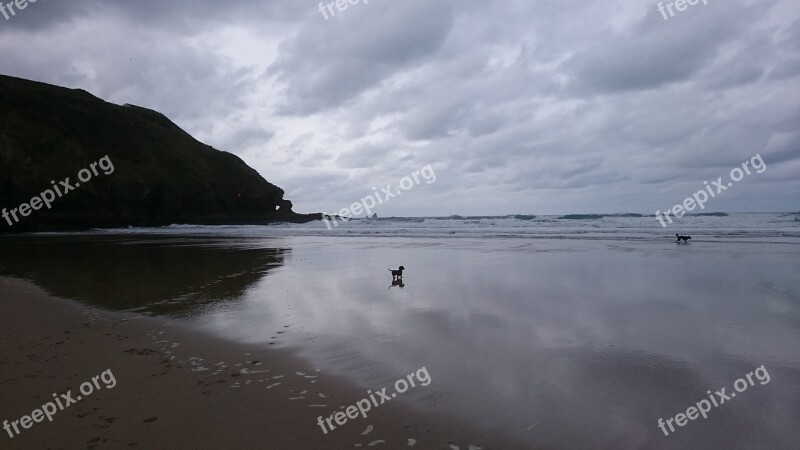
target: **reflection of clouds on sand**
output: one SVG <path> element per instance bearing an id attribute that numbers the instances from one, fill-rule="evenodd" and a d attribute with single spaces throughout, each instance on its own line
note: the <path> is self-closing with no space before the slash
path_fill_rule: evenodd
<path id="1" fill-rule="evenodd" d="M 543 251 L 507 251 L 526 242 L 498 241 L 489 243 L 458 240 L 441 246 L 397 239 L 385 243 L 367 240 L 328 240 L 323 243 L 314 238 L 292 238 L 292 256 L 285 267 L 256 283 L 234 307 L 208 315 L 206 325 L 227 336 L 250 342 L 268 342 L 275 327 L 291 322 L 293 330 L 280 338 L 326 370 L 346 374 L 366 387 L 379 385 L 407 368 L 426 364 L 442 383 L 428 393 L 406 399 L 420 407 L 449 412 L 546 446 L 558 447 L 605 446 L 660 446 L 655 420 L 681 408 L 707 389 L 717 388 L 762 364 L 776 368 L 775 380 L 800 380 L 800 308 L 795 300 L 800 297 L 797 255 L 768 245 L 694 246 L 691 253 L 670 245 L 627 243 L 623 252 L 603 242 L 558 242 L 561 251 L 542 241 Z M 670 438 L 673 445 L 708 442 L 728 448 L 742 442 L 765 442 L 778 447 L 799 435 L 793 424 L 800 418 L 793 408 L 800 396 L 789 391 L 777 392 L 772 388 L 754 392 L 707 421 L 692 424 Z M 407 268 L 405 289 L 386 290 L 385 260 L 402 260 Z"/>
<path id="2" fill-rule="evenodd" d="M 694 423 L 668 439 L 676 446 L 708 442 L 710 446 L 732 447 L 741 442 L 764 442 L 777 449 L 798 436 L 797 394 L 779 386 L 799 380 L 800 328 L 798 258 L 790 246 L 708 243 L 681 250 L 670 244 L 529 240 L 454 240 L 306 238 L 207 240 L 178 237 L 156 239 L 121 237 L 100 241 L 43 237 L 40 244 L 4 240 L 1 261 L 4 273 L 29 276 L 55 294 L 113 308 L 141 308 L 158 313 L 195 316 L 200 325 L 227 337 L 248 342 L 294 346 L 326 372 L 345 374 L 366 388 L 383 385 L 407 369 L 425 365 L 438 376 L 435 388 L 402 399 L 424 409 L 448 412 L 540 445 L 558 448 L 596 446 L 657 447 L 660 437 L 654 421 L 680 410 L 708 389 L 716 389 L 761 364 L 769 366 L 775 381 L 766 389 L 747 393 L 706 421 Z M 402 260 L 407 268 L 405 289 L 387 289 L 386 265 Z M 194 360 L 193 370 L 217 373 L 225 367 Z M 253 380 L 269 389 L 282 387 L 277 375 Z M 169 358 L 180 343 L 163 342 Z M 232 388 L 248 385 L 233 381 Z"/>

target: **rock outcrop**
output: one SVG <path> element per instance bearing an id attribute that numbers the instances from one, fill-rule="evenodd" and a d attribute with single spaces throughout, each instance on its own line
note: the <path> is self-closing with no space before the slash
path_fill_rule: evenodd
<path id="1" fill-rule="evenodd" d="M 50 202 L 51 208 L 41 207 L 18 220 L 0 219 L 0 232 L 79 230 L 100 227 L 155 226 L 174 224 L 262 224 L 280 221 L 303 222 L 321 219 L 321 214 L 298 215 L 292 211 L 292 202 L 283 198 L 284 191 L 267 181 L 235 155 L 214 149 L 196 140 L 159 112 L 132 105 L 121 106 L 106 102 L 80 89 L 69 89 L 0 75 L 0 208 L 14 209 L 69 177 L 72 184 L 78 183 L 78 173 L 107 155 L 114 171 L 107 175 L 101 171 L 75 189 Z"/>

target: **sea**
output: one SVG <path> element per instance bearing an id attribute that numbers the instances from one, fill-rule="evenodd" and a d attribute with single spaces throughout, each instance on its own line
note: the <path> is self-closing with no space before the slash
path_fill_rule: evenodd
<path id="1" fill-rule="evenodd" d="M 686 215 L 681 218 L 670 218 L 675 222 L 663 227 L 655 216 L 632 213 L 612 214 L 530 215 L 423 217 L 356 218 L 348 221 L 326 222 L 321 221 L 304 224 L 279 223 L 266 226 L 216 226 L 174 225 L 157 229 L 147 228 L 103 230 L 97 232 L 124 234 L 132 233 L 185 234 L 226 234 L 244 236 L 315 236 L 467 238 L 577 239 L 581 240 L 658 241 L 673 239 L 675 234 L 686 235 L 708 242 L 745 242 L 800 243 L 800 213 L 779 213 L 715 213 Z"/>

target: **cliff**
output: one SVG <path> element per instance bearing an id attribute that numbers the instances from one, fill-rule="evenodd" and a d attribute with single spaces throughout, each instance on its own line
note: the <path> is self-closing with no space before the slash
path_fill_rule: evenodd
<path id="1" fill-rule="evenodd" d="M 235 155 L 214 149 L 196 140 L 160 113 L 133 105 L 121 106 L 106 102 L 86 92 L 0 75 L 0 207 L 9 210 L 0 221 L 0 232 L 78 230 L 99 227 L 156 226 L 173 224 L 262 224 L 280 221 L 302 222 L 320 219 L 318 214 L 305 215 L 293 213 L 291 202 L 283 198 L 283 190 L 267 181 Z M 30 201 L 48 189 L 63 195 L 48 202 Z M 74 189 L 70 190 L 60 183 L 67 178 Z M 18 209 L 24 202 L 34 207 Z"/>

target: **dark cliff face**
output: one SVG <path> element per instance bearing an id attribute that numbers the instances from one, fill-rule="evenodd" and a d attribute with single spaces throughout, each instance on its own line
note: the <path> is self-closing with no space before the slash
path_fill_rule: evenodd
<path id="1" fill-rule="evenodd" d="M 82 90 L 74 90 L 0 75 L 0 208 L 6 208 L 8 216 L 0 219 L 0 232 L 74 230 L 98 227 L 154 226 L 176 223 L 205 224 L 249 224 L 279 221 L 304 221 L 315 219 L 317 215 L 299 215 L 291 212 L 291 202 L 283 199 L 283 190 L 268 182 L 235 155 L 214 149 L 197 141 L 160 113 L 132 105 L 121 106 L 103 101 Z M 30 201 L 49 189 L 55 199 L 47 202 Z M 22 208 L 29 215 L 8 213 L 24 203 L 32 204 L 33 208 Z M 69 177 L 69 185 L 81 184 L 68 192 L 61 182 Z"/>

